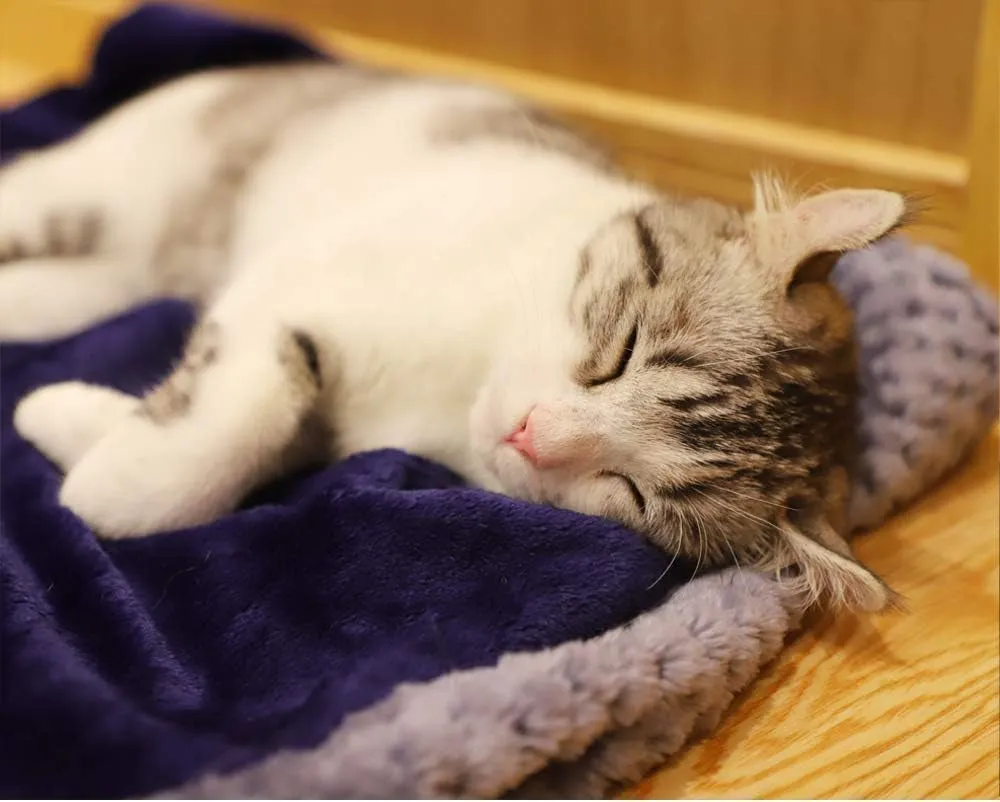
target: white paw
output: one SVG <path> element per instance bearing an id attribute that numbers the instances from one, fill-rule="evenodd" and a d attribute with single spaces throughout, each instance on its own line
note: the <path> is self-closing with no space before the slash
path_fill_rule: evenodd
<path id="1" fill-rule="evenodd" d="M 242 496 L 245 489 L 234 485 L 225 471 L 214 470 L 200 452 L 204 439 L 193 431 L 187 432 L 180 426 L 161 426 L 139 416 L 132 416 L 98 442 L 68 473 L 60 491 L 59 502 L 85 521 L 99 537 L 113 539 L 136 537 L 205 524 L 232 510 Z"/>
<path id="2" fill-rule="evenodd" d="M 77 382 L 64 382 L 43 387 L 27 395 L 16 407 L 13 420 L 16 431 L 63 471 L 69 470 L 104 436 L 137 409 L 139 401 L 134 397 L 109 388 Z"/>

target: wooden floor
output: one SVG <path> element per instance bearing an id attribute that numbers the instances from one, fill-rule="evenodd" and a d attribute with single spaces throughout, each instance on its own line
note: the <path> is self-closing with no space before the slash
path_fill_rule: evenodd
<path id="1" fill-rule="evenodd" d="M 908 598 L 912 612 L 878 618 L 825 617 L 813 622 L 735 705 L 718 732 L 623 795 L 628 798 L 787 797 L 1000 798 L 1000 620 L 1000 552 L 1000 487 L 996 430 L 963 468 L 905 513 L 858 543 L 858 555 Z M 5 0 L 0 5 L 0 100 L 19 98 L 78 68 L 102 16 L 124 4 L 117 0 Z"/>

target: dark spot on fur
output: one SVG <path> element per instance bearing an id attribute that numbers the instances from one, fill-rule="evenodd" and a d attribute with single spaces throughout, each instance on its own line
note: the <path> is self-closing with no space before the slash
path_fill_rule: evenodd
<path id="1" fill-rule="evenodd" d="M 778 446 L 774 453 L 778 458 L 791 460 L 801 458 L 803 451 L 802 446 L 796 443 L 786 442 Z"/>
<path id="2" fill-rule="evenodd" d="M 650 287 L 654 287 L 658 283 L 662 268 L 662 256 L 654 235 L 648 224 L 644 220 L 641 210 L 634 218 L 636 237 L 647 283 Z"/>
<path id="3" fill-rule="evenodd" d="M 712 487 L 709 483 L 695 482 L 681 485 L 666 485 L 662 486 L 657 489 L 657 495 L 671 502 L 682 502 L 691 500 L 701 496 L 707 496 L 712 492 Z"/>
<path id="4" fill-rule="evenodd" d="M 580 254 L 576 279 L 577 284 L 584 281 L 592 268 L 592 262 L 589 250 L 585 248 Z"/>
<path id="5" fill-rule="evenodd" d="M 700 369 L 705 366 L 705 362 L 698 357 L 694 355 L 675 348 L 669 348 L 658 352 L 647 359 L 646 364 L 652 367 L 665 368 L 679 368 Z"/>
<path id="6" fill-rule="evenodd" d="M 215 362 L 218 355 L 220 335 L 218 325 L 212 321 L 204 321 L 195 327 L 186 345 L 184 355 L 179 365 L 166 379 L 143 398 L 140 414 L 157 424 L 166 424 L 187 414 L 190 410 L 200 374 Z"/>
<path id="7" fill-rule="evenodd" d="M 305 363 L 317 386 L 322 385 L 322 379 L 320 361 L 317 347 L 312 337 L 300 330 L 294 330 L 292 333 L 293 340 L 300 351 Z"/>
<path id="8" fill-rule="evenodd" d="M 681 412 L 688 412 L 703 407 L 717 405 L 726 403 L 730 398 L 730 393 L 723 391 L 715 392 L 677 398 L 666 398 L 662 397 L 658 400 L 666 406 L 673 408 Z"/>
<path id="9" fill-rule="evenodd" d="M 715 415 L 715 416 L 691 419 L 680 422 L 677 427 L 677 437 L 685 445 L 694 449 L 714 449 L 731 448 L 738 449 L 757 442 L 761 433 L 761 424 L 755 420 L 733 415 Z"/>
<path id="10" fill-rule="evenodd" d="M 4 263 L 21 260 L 27 255 L 28 251 L 23 242 L 18 239 L 11 238 L 0 244 L 0 263 Z"/>
<path id="11" fill-rule="evenodd" d="M 723 376 L 720 380 L 726 386 L 737 388 L 749 388 L 752 383 L 751 377 L 745 373 L 736 373 Z"/>

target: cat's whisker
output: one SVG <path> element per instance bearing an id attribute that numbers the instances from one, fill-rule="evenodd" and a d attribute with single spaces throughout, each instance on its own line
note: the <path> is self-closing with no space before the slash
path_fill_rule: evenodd
<path id="1" fill-rule="evenodd" d="M 718 499 L 714 499 L 703 491 L 695 490 L 695 492 L 712 502 L 717 504 L 727 510 L 747 520 L 751 520 L 758 523 L 763 524 L 781 532 L 781 528 L 772 522 L 754 515 L 738 508 L 727 504 Z"/>
<path id="2" fill-rule="evenodd" d="M 731 489 L 717 485 L 711 485 L 711 489 L 717 491 L 721 491 L 740 498 L 761 503 L 765 505 L 774 507 L 785 510 L 791 510 L 789 506 L 776 502 L 769 501 L 754 495 L 740 493 Z"/>
<path id="3" fill-rule="evenodd" d="M 780 349 L 774 351 L 753 353 L 738 357 L 710 362 L 699 363 L 699 367 L 711 367 L 726 366 L 738 363 L 744 363 L 750 360 L 760 359 L 784 353 L 796 351 L 809 350 L 813 351 L 818 350 L 812 346 L 803 345 Z"/>
<path id="4" fill-rule="evenodd" d="M 722 532 L 722 536 L 725 543 L 732 556 L 745 591 L 749 594 L 749 588 L 742 567 L 730 540 L 726 534 Z"/>
<path id="5" fill-rule="evenodd" d="M 678 537 L 678 544 L 674 551 L 673 555 L 666 567 L 651 585 L 646 588 L 647 591 L 651 590 L 656 587 L 657 584 L 665 578 L 676 561 L 680 553 L 680 540 Z"/>
<path id="6" fill-rule="evenodd" d="M 698 536 L 698 558 L 693 572 L 690 581 L 696 578 L 700 569 L 705 551 L 707 550 L 707 541 L 705 531 L 701 526 L 697 526 L 696 529 Z"/>

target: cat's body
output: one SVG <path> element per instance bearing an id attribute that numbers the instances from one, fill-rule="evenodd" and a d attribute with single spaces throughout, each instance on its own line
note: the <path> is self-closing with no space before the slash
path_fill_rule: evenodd
<path id="1" fill-rule="evenodd" d="M 669 200 L 613 171 L 598 150 L 492 89 L 400 79 L 342 67 L 307 65 L 203 74 L 168 85 L 114 113 L 65 145 L 22 158 L 0 176 L 0 340 L 61 336 L 157 295 L 177 295 L 203 304 L 204 316 L 176 373 L 142 400 L 75 383 L 40 389 L 19 406 L 15 422 L 21 432 L 68 472 L 61 500 L 106 536 L 123 537 L 205 522 L 234 508 L 250 489 L 292 467 L 374 448 L 396 447 L 438 460 L 487 489 L 620 519 L 672 548 L 714 561 L 731 557 L 767 565 L 800 562 L 813 590 L 831 589 L 877 608 L 888 598 L 880 583 L 851 561 L 836 533 L 843 492 L 842 444 L 853 404 L 849 320 L 821 275 L 796 284 L 815 255 L 871 241 L 896 224 L 904 205 L 891 193 L 833 193 L 795 205 L 770 204 L 751 216 L 704 201 Z"/>

